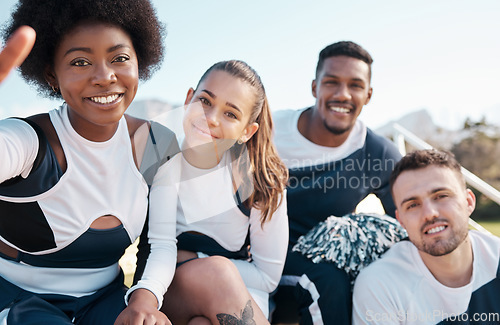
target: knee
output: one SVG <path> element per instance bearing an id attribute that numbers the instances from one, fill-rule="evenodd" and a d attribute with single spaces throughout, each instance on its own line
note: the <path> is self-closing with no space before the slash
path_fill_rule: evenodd
<path id="1" fill-rule="evenodd" d="M 229 286 L 233 287 L 243 283 L 241 277 L 237 268 L 232 261 L 224 257 L 218 256 L 212 256 L 204 259 L 203 263 L 199 265 L 202 267 L 204 272 L 209 276 L 209 280 L 213 281 L 215 283 L 222 283 Z"/>
<path id="2" fill-rule="evenodd" d="M 217 256 L 212 256 L 210 257 L 202 258 L 192 262 L 187 263 L 182 272 L 177 273 L 184 278 L 202 285 L 212 287 L 216 286 L 220 289 L 224 289 L 226 287 L 237 287 L 243 283 L 239 272 L 234 263 L 225 257 Z"/>
<path id="3" fill-rule="evenodd" d="M 176 283 L 182 282 L 182 288 L 188 287 L 198 296 L 199 305 L 202 311 L 201 315 L 207 315 L 212 314 L 214 310 L 222 310 L 226 309 L 230 306 L 234 309 L 233 305 L 243 306 L 248 299 L 249 295 L 245 285 L 236 267 L 233 262 L 226 258 L 217 256 L 202 258 L 185 264 L 179 268 L 179 272 L 183 268 L 182 272 L 176 273 L 177 278 Z"/>

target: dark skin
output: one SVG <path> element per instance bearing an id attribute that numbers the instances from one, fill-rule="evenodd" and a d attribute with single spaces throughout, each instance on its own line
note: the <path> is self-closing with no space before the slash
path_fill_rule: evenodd
<path id="1" fill-rule="evenodd" d="M 372 93 L 372 89 L 370 85 L 370 69 L 366 63 L 358 59 L 345 56 L 334 56 L 325 59 L 323 67 L 318 73 L 317 77 L 312 83 L 312 93 L 316 100 L 316 104 L 301 114 L 298 123 L 298 131 L 310 141 L 321 146 L 332 147 L 338 147 L 346 141 L 364 105 L 369 103 Z"/>
<path id="2" fill-rule="evenodd" d="M 147 290 L 143 289 L 139 289 L 133 292 L 129 300 L 129 305 L 119 316 L 115 324 L 171 324 L 164 314 L 157 310 L 158 304 L 155 296 Z M 15 32 L 0 53 L 0 82 L 6 78 L 12 69 L 20 65 L 27 56 L 31 50 L 35 41 L 36 33 L 31 27 L 23 26 Z M 67 165 L 64 152 L 48 114 L 41 114 L 28 118 L 40 126 L 46 135 L 49 143 L 53 149 L 59 164 L 63 172 L 67 170 Z M 136 157 L 135 139 L 142 130 L 147 130 L 147 128 L 140 128 L 146 121 L 125 115 L 128 127 L 134 157 Z M 91 228 L 103 229 L 114 228 L 122 223 L 115 217 L 110 215 L 106 215 L 97 219 L 91 224 Z M 117 78 L 113 76 L 110 83 L 116 83 Z M 101 83 L 109 82 L 102 77 L 99 81 Z M 108 125 L 112 128 L 116 129 L 118 122 L 113 125 Z M 129 49 L 129 56 L 136 53 Z M 139 167 L 138 159 L 135 160 L 136 166 Z M 125 41 L 128 41 L 127 36 L 124 37 Z M 92 49 L 99 49 L 97 46 Z M 102 30 L 100 25 L 98 30 Z M 116 32 L 116 28 L 111 31 Z M 116 64 L 116 59 L 112 63 Z M 13 255 L 18 252 L 12 252 Z M 51 67 L 47 67 L 48 71 Z M 115 132 L 113 131 L 110 136 Z"/>
<path id="3" fill-rule="evenodd" d="M 36 36 L 34 30 L 30 27 L 26 26 L 22 26 L 14 33 L 7 43 L 4 48 L 0 53 L 0 83 L 7 77 L 11 70 L 12 70 L 20 65 L 28 55 L 32 48 L 34 44 Z"/>

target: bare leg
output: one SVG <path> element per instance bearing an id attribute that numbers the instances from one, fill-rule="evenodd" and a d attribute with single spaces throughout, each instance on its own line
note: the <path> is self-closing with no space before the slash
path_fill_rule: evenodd
<path id="1" fill-rule="evenodd" d="M 245 321 L 238 324 L 270 324 L 249 293 L 237 269 L 231 261 L 226 258 L 218 256 L 192 260 L 177 268 L 173 281 L 168 290 L 163 305 L 162 310 L 174 324 L 186 324 L 196 316 L 204 316 L 213 324 L 228 324 L 236 318 Z"/>

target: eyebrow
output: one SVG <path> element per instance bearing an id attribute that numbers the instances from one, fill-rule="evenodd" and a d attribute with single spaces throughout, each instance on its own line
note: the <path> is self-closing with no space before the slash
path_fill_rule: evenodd
<path id="1" fill-rule="evenodd" d="M 75 48 L 71 48 L 65 52 L 64 56 L 65 56 L 73 52 L 81 51 L 84 52 L 89 53 L 93 53 L 92 49 L 88 47 L 73 47 Z M 109 48 L 108 48 L 107 52 L 110 53 L 122 48 L 130 48 L 130 46 L 123 44 L 118 44 Z"/>
<path id="2" fill-rule="evenodd" d="M 339 77 L 335 75 L 326 74 L 328 75 L 324 75 L 323 79 L 326 78 L 334 78 L 338 79 Z M 360 82 L 366 83 L 366 81 L 360 78 L 353 78 L 349 80 Z"/>
<path id="3" fill-rule="evenodd" d="M 201 91 L 206 93 L 211 97 L 214 99 L 218 98 L 217 97 L 215 94 L 208 90 L 204 89 L 201 90 Z M 242 114 L 241 108 L 240 110 L 236 105 L 235 105 L 229 102 L 226 102 L 226 105 L 231 107 L 235 109 Z"/>
<path id="4" fill-rule="evenodd" d="M 448 190 L 448 188 L 444 187 L 439 187 L 441 188 L 436 188 L 430 191 L 429 194 L 434 194 L 441 191 Z M 415 196 L 411 197 L 410 197 L 403 200 L 402 201 L 400 205 L 402 205 L 407 202 L 415 200 L 419 198 Z"/>

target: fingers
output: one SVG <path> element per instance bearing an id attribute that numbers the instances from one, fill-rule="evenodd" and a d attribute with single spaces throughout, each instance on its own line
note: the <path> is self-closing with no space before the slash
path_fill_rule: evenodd
<path id="1" fill-rule="evenodd" d="M 36 35 L 35 31 L 30 26 L 20 26 L 12 35 L 7 42 L 4 48 L 0 53 L 0 82 L 5 79 L 11 70 L 19 66 L 25 59 L 27 57 L 33 46 L 35 41 Z"/>

